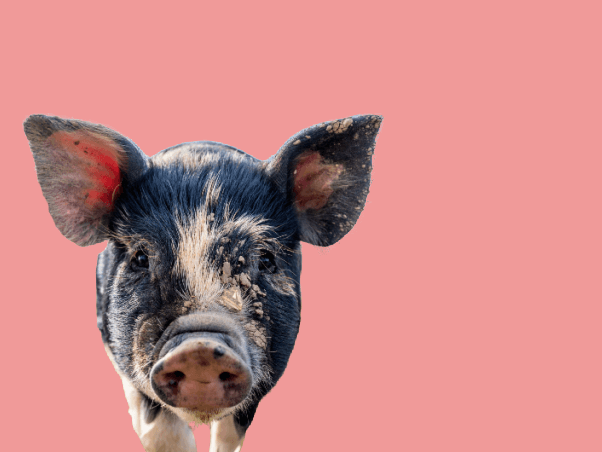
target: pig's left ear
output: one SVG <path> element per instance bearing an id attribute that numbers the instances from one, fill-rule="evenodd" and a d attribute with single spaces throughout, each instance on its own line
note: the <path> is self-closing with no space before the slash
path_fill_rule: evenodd
<path id="1" fill-rule="evenodd" d="M 372 115 L 361 115 L 324 123 L 308 128 L 291 137 L 279 151 L 266 164 L 266 171 L 294 206 L 298 221 L 301 240 L 315 245 L 326 246 L 334 244 L 353 227 L 364 207 L 369 188 L 375 140 L 383 117 Z"/>
<path id="2" fill-rule="evenodd" d="M 133 182 L 143 174 L 146 168 L 146 157 L 132 141 L 114 131 L 103 126 L 82 121 L 65 119 L 40 115 L 32 115 L 24 122 L 24 129 L 34 156 L 38 180 L 49 206 L 50 213 L 57 227 L 66 238 L 81 246 L 91 245 L 106 239 L 109 221 L 117 199 L 129 183 Z"/>

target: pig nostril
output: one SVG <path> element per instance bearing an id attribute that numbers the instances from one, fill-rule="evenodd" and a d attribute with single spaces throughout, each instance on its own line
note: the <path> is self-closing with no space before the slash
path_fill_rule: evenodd
<path id="1" fill-rule="evenodd" d="M 173 387 L 177 386 L 179 382 L 185 378 L 185 374 L 180 371 L 176 371 L 169 374 L 168 375 L 168 382 L 169 386 Z"/>
<path id="2" fill-rule="evenodd" d="M 219 379 L 222 381 L 226 381 L 231 379 L 235 376 L 234 375 L 228 372 L 223 372 L 219 375 Z"/>

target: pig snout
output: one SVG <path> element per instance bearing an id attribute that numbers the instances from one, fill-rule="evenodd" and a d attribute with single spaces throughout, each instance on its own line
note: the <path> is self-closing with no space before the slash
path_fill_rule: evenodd
<path id="1" fill-rule="evenodd" d="M 245 398 L 251 389 L 252 379 L 250 370 L 235 352 L 219 341 L 201 336 L 187 339 L 161 359 L 153 368 L 151 375 L 152 386 L 157 395 L 167 404 L 177 407 L 206 412 L 237 405 Z"/>
<path id="2" fill-rule="evenodd" d="M 235 406 L 244 400 L 251 390 L 253 383 L 252 373 L 238 335 L 228 322 L 221 319 L 218 325 L 204 317 L 196 318 L 180 319 L 168 334 L 168 338 L 162 345 L 157 360 L 151 371 L 150 378 L 152 387 L 158 397 L 165 403 L 174 407 L 185 408 L 195 411 L 208 413 Z"/>

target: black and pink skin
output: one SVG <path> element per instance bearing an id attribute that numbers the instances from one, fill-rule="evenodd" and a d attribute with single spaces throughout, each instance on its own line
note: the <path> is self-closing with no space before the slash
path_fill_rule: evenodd
<path id="1" fill-rule="evenodd" d="M 23 124 L 34 156 L 39 181 L 57 228 L 69 239 L 82 247 L 108 240 L 107 248 L 99 255 L 97 270 L 97 321 L 107 353 L 122 380 L 134 426 L 146 451 L 191 452 L 197 450 L 189 423 L 211 423 L 211 452 L 239 451 L 258 404 L 282 376 L 298 334 L 300 319 L 301 240 L 322 247 L 335 243 L 353 227 L 363 209 L 369 188 L 375 142 L 382 118 L 375 115 L 354 116 L 313 126 L 295 135 L 271 158 L 263 162 L 227 145 L 207 141 L 180 144 L 148 158 L 131 140 L 102 125 L 33 114 Z"/>

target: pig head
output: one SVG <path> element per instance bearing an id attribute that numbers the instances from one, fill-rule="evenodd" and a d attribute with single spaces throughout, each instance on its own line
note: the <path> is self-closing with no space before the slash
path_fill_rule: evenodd
<path id="1" fill-rule="evenodd" d="M 123 383 L 134 427 L 146 451 L 196 451 L 189 423 L 211 423 L 211 451 L 225 452 L 239 450 L 260 400 L 268 393 L 284 372 L 298 333 L 301 307 L 300 286 L 301 261 L 300 241 L 327 247 L 342 238 L 354 225 L 364 207 L 369 187 L 375 141 L 381 122 L 381 116 L 355 116 L 314 126 L 295 135 L 270 159 L 262 162 L 232 147 L 219 143 L 206 141 L 180 144 L 148 158 L 132 141 L 110 129 L 92 123 L 33 114 L 23 125 L 34 156 L 38 179 L 57 228 L 72 242 L 85 247 L 108 239 L 107 247 L 99 256 L 97 268 L 97 321 L 107 353 Z"/>

